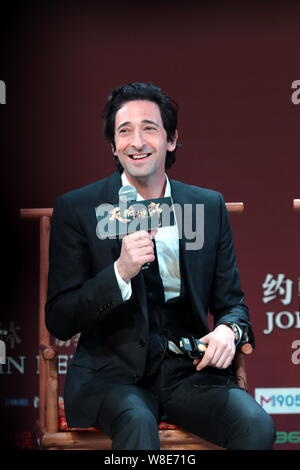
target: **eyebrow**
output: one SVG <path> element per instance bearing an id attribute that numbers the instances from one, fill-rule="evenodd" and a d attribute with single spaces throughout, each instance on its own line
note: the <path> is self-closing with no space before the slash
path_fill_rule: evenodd
<path id="1" fill-rule="evenodd" d="M 141 123 L 147 124 L 151 124 L 157 127 L 159 127 L 159 124 L 155 123 L 157 122 L 150 120 L 146 119 L 141 121 L 143 122 Z M 123 127 L 131 124 L 130 120 L 120 124 L 117 129 L 118 130 Z"/>

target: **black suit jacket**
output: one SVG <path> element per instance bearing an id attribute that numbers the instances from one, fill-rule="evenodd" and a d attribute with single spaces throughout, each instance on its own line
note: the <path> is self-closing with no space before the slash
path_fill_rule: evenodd
<path id="1" fill-rule="evenodd" d="M 145 287 L 142 272 L 132 279 L 132 297 L 124 303 L 114 272 L 114 263 L 120 255 L 121 241 L 112 239 L 100 240 L 96 234 L 96 222 L 95 208 L 102 203 L 118 204 L 118 193 L 122 180 L 117 172 L 106 178 L 58 197 L 54 206 L 51 229 L 49 263 L 48 294 L 46 309 L 46 325 L 53 336 L 65 341 L 80 332 L 78 346 L 68 370 L 65 386 L 65 407 L 68 424 L 72 426 L 90 426 L 94 424 L 105 391 L 112 383 L 127 384 L 137 382 L 144 372 L 149 332 Z M 222 195 L 218 192 L 170 180 L 173 201 L 179 205 L 190 204 L 195 212 L 196 204 L 204 204 L 204 246 L 199 250 L 186 250 L 185 232 L 180 241 L 184 267 L 185 282 L 201 332 L 208 332 L 207 312 L 212 312 L 215 325 L 227 320 L 250 327 L 250 341 L 253 337 L 248 312 L 240 286 L 239 274 L 237 269 L 231 232 L 226 208 Z"/>

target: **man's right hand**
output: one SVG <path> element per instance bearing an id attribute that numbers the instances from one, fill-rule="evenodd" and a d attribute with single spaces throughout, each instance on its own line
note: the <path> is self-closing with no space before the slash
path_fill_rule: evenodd
<path id="1" fill-rule="evenodd" d="M 149 262 L 153 262 L 155 258 L 154 253 L 154 245 L 152 239 L 158 230 L 151 230 L 149 234 L 146 230 L 140 230 L 124 237 L 122 241 L 121 253 L 116 263 L 119 274 L 125 282 L 129 282 L 129 280 L 137 275 L 144 264 Z"/>

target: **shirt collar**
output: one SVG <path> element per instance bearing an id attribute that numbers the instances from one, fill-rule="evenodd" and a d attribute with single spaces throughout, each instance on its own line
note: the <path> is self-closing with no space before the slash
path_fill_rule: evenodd
<path id="1" fill-rule="evenodd" d="M 166 179 L 166 183 L 165 192 L 163 197 L 171 197 L 171 188 L 169 180 L 167 174 L 165 174 Z M 126 185 L 130 185 L 126 176 L 125 172 L 123 171 L 121 175 L 122 185 L 122 186 Z M 137 201 L 141 200 L 145 200 L 144 199 L 138 192 L 137 194 Z"/>

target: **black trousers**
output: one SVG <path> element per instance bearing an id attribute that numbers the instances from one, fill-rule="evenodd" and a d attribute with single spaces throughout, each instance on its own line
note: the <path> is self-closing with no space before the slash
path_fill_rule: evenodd
<path id="1" fill-rule="evenodd" d="M 107 393 L 99 413 L 97 426 L 112 439 L 112 449 L 117 450 L 160 450 L 158 431 L 158 425 L 161 420 L 171 423 L 225 448 L 234 450 L 263 449 L 272 449 L 275 438 L 275 430 L 273 420 L 245 390 L 237 386 L 235 377 L 230 372 L 208 367 L 198 373 L 190 359 L 183 357 L 175 357 L 166 353 L 158 370 L 151 376 L 144 378 L 136 385 L 113 385 Z"/>

